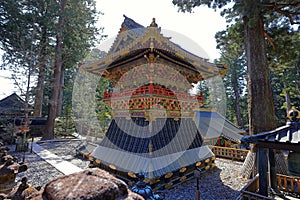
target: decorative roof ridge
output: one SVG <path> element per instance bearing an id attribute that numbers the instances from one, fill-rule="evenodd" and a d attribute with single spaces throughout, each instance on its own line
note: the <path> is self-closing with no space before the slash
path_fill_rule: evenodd
<path id="1" fill-rule="evenodd" d="M 109 54 L 112 53 L 113 49 L 117 44 L 120 40 L 123 35 L 124 32 L 136 29 L 143 29 L 147 28 L 138 23 L 124 14 L 123 15 L 124 19 L 122 23 L 118 33 L 108 52 Z M 137 38 L 138 36 L 139 35 L 133 32 L 133 33 Z"/>
<path id="2" fill-rule="evenodd" d="M 112 50 L 112 49 L 116 44 L 118 40 L 119 42 L 120 35 L 127 30 L 139 29 L 137 28 L 139 27 L 145 29 L 145 30 L 141 36 L 140 34 L 140 36 L 134 33 L 137 37 L 137 38 L 142 37 L 144 37 L 148 34 L 144 34 L 149 31 L 149 27 L 155 27 L 158 31 L 161 38 L 167 42 L 170 49 L 174 51 L 176 54 L 180 53 L 184 55 L 185 55 L 186 58 L 192 59 L 194 59 L 192 58 L 201 60 L 201 64 L 205 63 L 203 62 L 209 63 L 215 65 L 212 63 L 208 62 L 208 59 L 206 58 L 201 57 L 185 49 L 178 44 L 175 43 L 171 41 L 172 37 L 168 37 L 164 36 L 161 32 L 161 28 L 157 26 L 156 20 L 157 19 L 153 18 L 151 24 L 147 28 L 134 21 L 134 20 L 128 17 L 124 14 L 123 17 L 125 18 L 121 26 L 119 33 L 116 38 L 109 51 L 109 53 L 114 53 L 110 51 Z M 135 26 L 138 26 L 135 28 L 129 27 L 128 28 L 125 23 L 127 21 L 131 21 L 129 22 L 134 23 Z M 125 27 L 130 29 L 123 30 L 125 29 L 121 30 L 123 29 L 121 28 L 126 26 Z M 118 51 L 122 51 L 121 49 Z M 133 44 L 135 43 L 134 41 Z M 134 45 L 129 45 L 132 46 Z"/>
<path id="3" fill-rule="evenodd" d="M 151 40 L 149 48 L 154 49 L 158 48 L 154 46 L 153 39 L 157 38 L 156 42 L 159 44 L 165 46 L 162 49 L 189 63 L 194 66 L 196 70 L 204 71 L 204 79 L 217 75 L 223 75 L 227 70 L 227 68 L 223 66 L 219 66 L 211 62 L 207 59 L 193 53 L 185 49 L 171 40 L 171 38 L 163 35 L 160 27 L 158 27 L 155 21 L 154 17 L 150 26 L 145 27 L 141 25 L 125 15 L 124 15 L 124 20 L 121 26 L 121 28 L 118 34 L 110 48 L 105 60 L 99 61 L 95 63 L 92 68 L 97 67 L 97 63 L 100 68 L 104 65 L 109 65 L 109 63 L 121 56 L 125 56 L 133 50 L 139 45 L 143 44 L 147 40 Z M 120 43 L 122 43 L 123 39 L 127 42 L 125 45 Z M 100 67 L 99 65 L 103 65 Z"/>

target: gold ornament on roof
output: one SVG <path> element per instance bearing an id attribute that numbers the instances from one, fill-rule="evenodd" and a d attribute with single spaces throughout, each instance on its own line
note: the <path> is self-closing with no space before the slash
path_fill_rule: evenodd
<path id="1" fill-rule="evenodd" d="M 290 121 L 292 122 L 296 122 L 300 121 L 300 111 L 295 108 L 295 106 L 291 106 L 293 107 L 287 112 L 287 116 Z"/>
<path id="2" fill-rule="evenodd" d="M 155 18 L 153 18 L 151 23 L 150 26 L 151 27 L 158 27 L 158 26 L 155 21 Z"/>

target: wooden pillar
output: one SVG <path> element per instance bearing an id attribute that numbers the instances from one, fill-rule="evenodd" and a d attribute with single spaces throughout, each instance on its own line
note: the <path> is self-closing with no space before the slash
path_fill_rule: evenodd
<path id="1" fill-rule="evenodd" d="M 275 161 L 275 154 L 273 149 L 269 149 L 269 155 L 270 171 L 270 184 L 272 189 L 277 190 L 277 183 L 276 176 Z"/>
<path id="2" fill-rule="evenodd" d="M 267 197 L 268 195 L 268 173 L 267 175 L 268 169 L 268 163 L 267 154 L 267 150 L 268 149 L 259 147 L 258 150 L 258 163 L 259 181 L 259 194 Z"/>

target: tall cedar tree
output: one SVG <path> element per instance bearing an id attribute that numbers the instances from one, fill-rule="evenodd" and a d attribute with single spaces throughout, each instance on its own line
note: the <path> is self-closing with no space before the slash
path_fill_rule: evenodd
<path id="1" fill-rule="evenodd" d="M 54 130 L 55 120 L 57 113 L 58 105 L 58 101 L 61 88 L 60 87 L 61 80 L 62 66 L 62 55 L 63 35 L 64 17 L 63 15 L 64 13 L 67 0 L 63 0 L 59 2 L 59 9 L 61 13 L 61 14 L 58 19 L 58 22 L 56 26 L 56 39 L 55 58 L 54 75 L 54 79 L 52 93 L 51 98 L 49 104 L 49 111 L 47 121 L 47 128 L 46 133 L 43 138 L 44 139 L 53 139 L 54 137 Z"/>
<path id="2" fill-rule="evenodd" d="M 217 41 L 217 47 L 221 53 L 221 57 L 219 62 L 227 65 L 230 69 L 224 78 L 224 84 L 226 88 L 227 102 L 227 110 L 226 115 L 228 119 L 235 123 L 240 127 L 244 127 L 247 118 L 248 118 L 245 114 L 247 109 L 242 109 L 243 105 L 244 97 L 247 91 L 245 89 L 246 78 L 245 67 L 245 57 L 243 45 L 242 28 L 243 28 L 241 23 L 236 23 L 228 27 L 226 31 L 221 31 L 216 33 L 215 37 Z"/>
<path id="3" fill-rule="evenodd" d="M 51 98 L 49 104 L 49 110 L 47 122 L 47 131 L 44 139 L 54 139 L 54 123 L 62 105 L 64 82 L 64 73 L 65 69 L 72 67 L 84 58 L 87 54 L 90 47 L 93 46 L 96 40 L 95 35 L 99 33 L 99 29 L 95 28 L 96 18 L 96 14 L 98 14 L 95 9 L 95 0 L 62 0 L 58 2 L 58 11 L 59 9 L 58 21 L 56 25 L 56 43 L 55 56 L 54 77 Z"/>
<path id="4" fill-rule="evenodd" d="M 248 98 L 249 106 L 248 110 L 249 114 L 249 130 L 250 134 L 255 134 L 260 132 L 272 130 L 277 126 L 275 114 L 269 74 L 270 72 L 267 61 L 266 47 L 264 25 L 264 15 L 267 13 L 271 13 L 276 12 L 289 19 L 292 24 L 300 24 L 298 17 L 300 13 L 300 2 L 288 0 L 283 1 L 253 0 L 234 1 L 228 0 L 173 0 L 173 4 L 177 5 L 181 11 L 185 12 L 186 11 L 191 12 L 193 8 L 197 7 L 201 5 L 206 5 L 214 9 L 223 8 L 232 2 L 233 7 L 224 9 L 221 15 L 225 15 L 229 18 L 242 21 L 244 29 L 244 42 L 246 54 L 248 75 Z"/>
<path id="5" fill-rule="evenodd" d="M 280 1 L 258 0 L 232 0 L 173 0 L 173 4 L 177 5 L 183 13 L 186 11 L 191 12 L 193 8 L 197 7 L 201 5 L 206 5 L 216 10 L 218 8 L 224 8 L 220 15 L 226 15 L 229 22 L 234 20 L 238 22 L 241 21 L 243 25 L 244 39 L 244 45 L 247 64 L 248 107 L 249 125 L 249 133 L 254 134 L 275 129 L 277 125 L 276 115 L 275 114 L 273 98 L 270 81 L 270 70 L 268 64 L 266 49 L 266 38 L 269 39 L 265 29 L 272 21 L 265 22 L 265 16 L 276 13 L 282 17 L 289 19 L 290 24 L 299 24 L 300 5 L 300 1 L 284 0 Z M 241 173 L 245 177 L 250 178 L 256 174 L 256 153 L 252 151 L 248 155 Z M 282 163 L 278 165 L 285 171 L 284 162 L 278 161 Z M 229 2 L 233 6 L 229 8 Z M 273 154 L 272 150 L 269 154 Z"/>

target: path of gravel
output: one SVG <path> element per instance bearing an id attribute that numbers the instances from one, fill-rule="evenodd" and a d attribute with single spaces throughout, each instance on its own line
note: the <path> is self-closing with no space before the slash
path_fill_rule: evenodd
<path id="1" fill-rule="evenodd" d="M 248 181 L 242 178 L 238 175 L 243 163 L 240 162 L 217 158 L 216 161 L 217 167 L 210 171 L 203 174 L 199 182 L 201 199 L 207 200 L 224 199 L 235 199 L 239 194 L 239 192 Z M 25 161 L 29 169 L 25 172 L 18 175 L 17 180 L 24 176 L 28 177 L 30 185 L 44 187 L 46 183 L 53 179 L 63 175 L 61 172 L 33 153 L 27 152 L 25 155 Z M 62 157 L 66 160 L 83 169 L 86 169 L 89 162 L 87 159 L 83 159 L 79 156 L 76 155 L 76 147 L 80 145 L 80 141 L 72 141 L 68 140 L 63 142 L 39 143 L 42 147 Z M 169 190 L 164 191 L 165 197 L 166 200 L 189 200 L 195 199 L 196 184 L 196 180 L 194 179 L 176 186 Z M 20 162 L 23 157 L 23 153 L 16 153 L 11 150 L 10 154 L 18 156 Z"/>
<path id="2" fill-rule="evenodd" d="M 246 185 L 249 180 L 241 178 L 239 175 L 239 171 L 242 167 L 242 163 L 240 162 L 223 159 L 217 158 L 216 161 L 217 167 L 212 170 L 207 172 L 203 174 L 199 181 L 200 191 L 200 199 L 209 200 L 219 200 L 221 199 L 232 200 L 236 199 L 239 195 L 242 188 Z M 166 200 L 190 200 L 195 199 L 196 191 L 196 180 L 192 179 L 173 188 L 165 192 Z"/>

